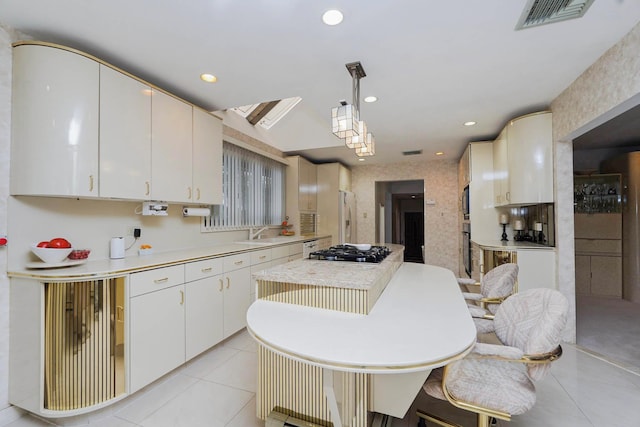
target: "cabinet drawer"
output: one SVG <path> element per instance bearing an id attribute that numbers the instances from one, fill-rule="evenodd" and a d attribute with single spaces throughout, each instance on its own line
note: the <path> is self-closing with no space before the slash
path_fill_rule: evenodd
<path id="1" fill-rule="evenodd" d="M 185 274 L 184 273 L 184 265 L 179 265 L 175 266 L 167 267 L 135 273 L 130 274 L 130 297 L 131 297 L 159 290 L 184 283 Z"/>
<path id="2" fill-rule="evenodd" d="M 225 273 L 236 270 L 242 268 L 249 267 L 251 264 L 251 257 L 250 253 L 244 253 L 240 254 L 230 256 L 223 257 L 223 268 Z"/>
<path id="3" fill-rule="evenodd" d="M 264 263 L 272 260 L 272 253 L 271 249 L 262 249 L 264 250 L 255 251 L 250 253 L 251 257 L 251 263 L 252 265 Z"/>
<path id="4" fill-rule="evenodd" d="M 185 281 L 188 282 L 194 281 L 199 279 L 223 273 L 223 263 L 221 258 L 214 258 L 205 260 L 188 263 L 185 267 Z"/>
<path id="5" fill-rule="evenodd" d="M 621 240 L 592 239 L 575 239 L 575 252 L 579 254 L 589 253 L 598 254 L 615 254 L 620 255 L 622 252 L 622 244 Z"/>
<path id="6" fill-rule="evenodd" d="M 287 246 L 276 246 L 278 247 L 274 247 L 271 249 L 272 253 L 272 259 L 276 259 L 281 258 L 288 257 L 289 253 L 289 247 Z"/>
<path id="7" fill-rule="evenodd" d="M 575 239 L 622 239 L 622 214 L 598 214 L 574 214 Z"/>

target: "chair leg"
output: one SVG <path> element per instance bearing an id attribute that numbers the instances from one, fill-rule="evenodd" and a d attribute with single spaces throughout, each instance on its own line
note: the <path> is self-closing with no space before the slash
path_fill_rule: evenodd
<path id="1" fill-rule="evenodd" d="M 426 413 L 422 411 L 418 410 L 416 413 L 420 419 L 417 427 L 426 427 L 425 419 L 426 420 L 443 427 L 463 427 L 458 424 L 450 422 L 444 419 L 434 415 Z"/>
<path id="2" fill-rule="evenodd" d="M 491 417 L 485 414 L 482 414 L 478 413 L 477 416 L 477 427 L 490 427 L 491 425 Z"/>

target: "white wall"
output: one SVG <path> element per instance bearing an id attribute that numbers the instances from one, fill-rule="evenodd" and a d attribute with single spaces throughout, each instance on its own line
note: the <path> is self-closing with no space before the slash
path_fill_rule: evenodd
<path id="1" fill-rule="evenodd" d="M 9 168 L 11 108 L 11 44 L 15 39 L 15 35 L 0 25 L 0 235 L 8 233 L 7 208 L 9 189 Z M 17 409 L 9 406 L 8 397 L 8 374 L 9 332 L 9 281 L 7 276 L 8 250 L 13 242 L 9 239 L 9 247 L 0 247 L 0 425 L 3 425 L 20 416 L 21 412 Z"/>

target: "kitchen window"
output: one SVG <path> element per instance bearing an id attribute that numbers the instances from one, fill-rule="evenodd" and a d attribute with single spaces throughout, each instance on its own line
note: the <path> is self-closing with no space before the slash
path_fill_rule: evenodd
<path id="1" fill-rule="evenodd" d="M 277 161 L 224 141 L 223 150 L 223 205 L 213 205 L 211 218 L 205 218 L 204 227 L 207 231 L 239 229 L 255 226 L 279 225 L 284 218 L 285 204 L 285 165 Z"/>

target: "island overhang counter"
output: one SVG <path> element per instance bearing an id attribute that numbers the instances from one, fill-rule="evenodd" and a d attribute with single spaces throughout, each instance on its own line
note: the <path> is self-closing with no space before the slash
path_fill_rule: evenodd
<path id="1" fill-rule="evenodd" d="M 309 260 L 301 260 L 256 275 L 259 299 L 252 304 L 247 313 L 248 330 L 259 345 L 258 362 L 257 415 L 264 420 L 274 410 L 320 425 L 366 426 L 373 411 L 402 418 L 431 370 L 466 355 L 476 342 L 476 330 L 454 276 L 450 270 L 434 266 L 401 262 L 402 246 L 391 249 L 397 254 L 372 267 L 358 263 L 340 263 Z M 374 293 L 387 276 L 373 305 L 364 312 L 348 309 L 363 290 Z M 335 281 L 336 272 L 351 270 L 352 287 L 347 280 Z M 318 286 L 314 287 L 311 276 L 318 276 Z M 337 292 L 324 294 L 331 287 Z M 268 292 L 261 292 L 261 287 L 268 288 Z"/>

